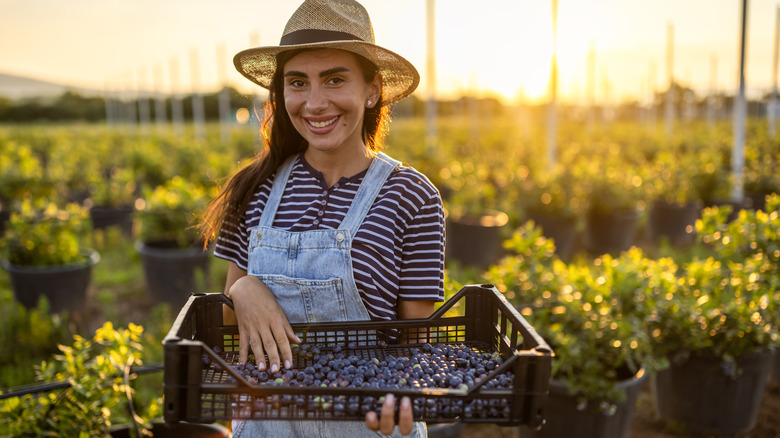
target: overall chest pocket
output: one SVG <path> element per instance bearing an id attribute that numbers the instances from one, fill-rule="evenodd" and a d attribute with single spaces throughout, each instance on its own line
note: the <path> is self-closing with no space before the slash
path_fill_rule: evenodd
<path id="1" fill-rule="evenodd" d="M 334 278 L 323 280 L 316 280 L 293 278 L 281 275 L 266 275 L 255 275 L 261 281 L 272 291 L 290 323 L 326 322 L 331 321 L 345 321 L 350 319 L 347 310 L 347 304 L 345 299 L 342 279 Z"/>

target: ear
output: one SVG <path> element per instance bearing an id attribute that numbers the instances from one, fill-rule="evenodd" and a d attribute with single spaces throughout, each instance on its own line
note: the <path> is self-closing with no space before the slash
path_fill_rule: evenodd
<path id="1" fill-rule="evenodd" d="M 382 94 L 382 78 L 381 74 L 377 73 L 372 81 L 367 84 L 366 108 L 373 108 L 376 104 Z"/>

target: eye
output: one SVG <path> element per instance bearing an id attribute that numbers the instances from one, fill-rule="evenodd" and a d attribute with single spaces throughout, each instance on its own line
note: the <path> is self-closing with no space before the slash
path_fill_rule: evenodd
<path id="1" fill-rule="evenodd" d="M 300 88 L 305 86 L 305 81 L 299 78 L 291 78 L 288 82 L 288 86 L 295 88 Z"/>
<path id="2" fill-rule="evenodd" d="M 328 77 L 327 84 L 330 85 L 338 85 L 346 81 L 341 77 L 339 76 L 334 76 L 329 78 Z"/>

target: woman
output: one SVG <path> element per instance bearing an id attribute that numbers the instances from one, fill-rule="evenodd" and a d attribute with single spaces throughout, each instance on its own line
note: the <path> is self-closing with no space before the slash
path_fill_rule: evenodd
<path id="1" fill-rule="evenodd" d="M 239 72 L 270 91 L 264 124 L 265 148 L 251 163 L 235 174 L 208 209 L 203 226 L 204 234 L 216 238 L 215 255 L 230 261 L 225 292 L 233 301 L 240 337 L 239 362 L 246 362 L 250 345 L 260 368 L 275 371 L 293 366 L 290 342 L 299 343 L 289 323 L 353 320 L 390 320 L 428 317 L 434 310 L 434 302 L 443 300 L 444 230 L 443 208 L 438 191 L 423 175 L 378 151 L 387 128 L 389 113 L 386 105 L 408 96 L 420 82 L 416 69 L 399 55 L 375 45 L 372 26 L 364 8 L 353 0 L 306 0 L 288 21 L 279 46 L 243 50 L 233 60 Z M 425 435 L 424 423 L 413 423 L 410 399 L 401 399 L 398 428 L 394 423 L 394 398 L 388 395 L 379 415 L 370 411 L 364 422 L 329 422 L 235 421 L 234 436 L 256 435 L 277 436 L 386 436 L 392 433 Z"/>

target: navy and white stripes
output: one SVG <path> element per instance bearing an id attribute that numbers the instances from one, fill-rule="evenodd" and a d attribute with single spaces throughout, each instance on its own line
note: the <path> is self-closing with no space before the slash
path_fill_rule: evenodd
<path id="1" fill-rule="evenodd" d="M 444 219 L 442 203 L 438 190 L 421 174 L 411 167 L 401 167 L 394 170 L 384 185 L 354 238 L 351 254 L 355 281 L 367 310 L 373 319 L 390 320 L 397 319 L 397 300 L 420 300 L 443 301 L 444 237 Z M 273 223 L 274 227 L 291 231 L 303 231 L 315 229 L 335 229 L 339 227 L 365 175 L 365 171 L 350 178 L 343 178 L 328 189 L 321 174 L 300 156 L 294 165 Z M 248 229 L 257 225 L 270 193 L 272 178 L 260 186 L 248 208 L 244 220 L 233 234 L 223 229 L 216 242 L 215 255 L 234 262 L 246 271 L 248 262 Z"/>

